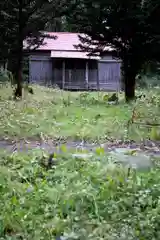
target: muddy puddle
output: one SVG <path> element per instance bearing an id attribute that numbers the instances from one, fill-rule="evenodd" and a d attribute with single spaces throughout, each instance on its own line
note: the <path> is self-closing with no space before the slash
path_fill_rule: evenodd
<path id="1" fill-rule="evenodd" d="M 97 149 L 99 149 L 98 152 L 101 152 L 101 148 L 104 155 L 107 154 L 115 162 L 130 166 L 136 168 L 148 168 L 152 167 L 152 158 L 160 158 L 160 142 L 144 142 L 139 144 L 133 143 L 128 143 L 116 142 L 99 144 L 93 143 L 89 143 L 78 141 L 68 141 L 64 143 L 59 142 L 56 143 L 52 141 L 26 141 L 22 140 L 17 142 L 13 142 L 5 140 L 0 140 L 0 149 L 10 152 L 26 152 L 32 150 L 40 149 L 50 153 L 56 152 L 60 153 L 64 149 L 72 153 L 73 157 L 77 158 L 91 158 L 95 154 L 97 154 Z"/>

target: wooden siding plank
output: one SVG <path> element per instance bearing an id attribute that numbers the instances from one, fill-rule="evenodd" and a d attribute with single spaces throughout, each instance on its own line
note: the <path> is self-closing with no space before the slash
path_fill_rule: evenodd
<path id="1" fill-rule="evenodd" d="M 65 84 L 65 60 L 64 58 L 62 65 L 62 87 L 64 90 Z"/>
<path id="2" fill-rule="evenodd" d="M 99 81 L 100 89 L 103 89 L 115 91 L 119 91 L 121 88 L 121 72 L 120 70 L 121 64 L 120 62 L 112 61 L 107 61 L 105 62 L 99 61 L 98 71 L 99 73 Z"/>
<path id="3" fill-rule="evenodd" d="M 30 82 L 39 84 L 44 85 L 50 85 L 52 84 L 53 76 L 53 70 L 52 63 L 51 59 L 46 60 L 42 59 L 36 59 L 35 61 L 33 57 L 29 62 L 29 78 Z"/>

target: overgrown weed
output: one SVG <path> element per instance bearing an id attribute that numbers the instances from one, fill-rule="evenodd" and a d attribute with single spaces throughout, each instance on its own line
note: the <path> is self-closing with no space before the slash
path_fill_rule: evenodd
<path id="1" fill-rule="evenodd" d="M 56 164 L 53 169 L 46 171 L 39 163 L 42 153 L 35 151 L 25 154 L 16 154 L 9 155 L 1 153 L 0 186 L 0 204 L 1 210 L 0 219 L 1 223 L 0 234 L 1 239 L 30 239 L 39 240 L 43 239 L 48 240 L 61 236 L 65 239 L 90 239 L 94 240 L 101 239 L 110 239 L 114 240 L 121 239 L 158 239 L 159 233 L 159 216 L 160 172 L 159 168 L 154 169 L 149 173 L 138 172 L 132 171 L 128 172 L 127 168 L 115 165 L 109 161 L 107 156 L 101 157 L 102 161 L 95 158 L 90 159 L 74 158 L 68 154 L 64 157 L 59 155 Z"/>

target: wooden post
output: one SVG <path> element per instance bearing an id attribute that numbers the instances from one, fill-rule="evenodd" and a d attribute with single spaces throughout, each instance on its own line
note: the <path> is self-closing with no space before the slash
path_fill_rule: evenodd
<path id="1" fill-rule="evenodd" d="M 99 91 L 100 90 L 99 81 L 99 61 L 97 61 L 97 90 Z"/>
<path id="2" fill-rule="evenodd" d="M 62 89 L 66 88 L 65 87 L 65 60 L 64 58 L 62 65 Z"/>
<path id="3" fill-rule="evenodd" d="M 89 71 L 88 60 L 86 60 L 86 64 L 85 75 L 85 79 L 86 87 L 88 90 L 89 84 L 88 86 L 89 75 Z"/>

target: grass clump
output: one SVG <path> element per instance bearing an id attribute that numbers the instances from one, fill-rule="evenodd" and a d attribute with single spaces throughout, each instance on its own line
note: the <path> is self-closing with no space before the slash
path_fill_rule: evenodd
<path id="1" fill-rule="evenodd" d="M 160 210 L 159 200 L 160 190 L 160 170 L 158 167 L 154 169 L 149 173 L 130 171 L 130 175 L 126 168 L 119 167 L 110 162 L 109 157 L 105 156 L 99 160 L 96 156 L 91 159 L 74 158 L 68 154 L 64 156 L 57 156 L 57 164 L 47 172 L 39 163 L 42 153 L 33 151 L 27 154 L 16 154 L 8 155 L 1 152 L 0 187 L 0 206 L 1 210 L 0 217 L 0 239 L 28 239 L 39 240 L 43 239 L 48 240 L 60 237 L 70 240 L 75 239 L 84 240 L 90 239 L 94 240 L 103 239 L 112 240 L 122 239 L 126 240 L 131 239 L 158 239 L 160 232 L 159 233 L 160 220 L 159 216 Z"/>

